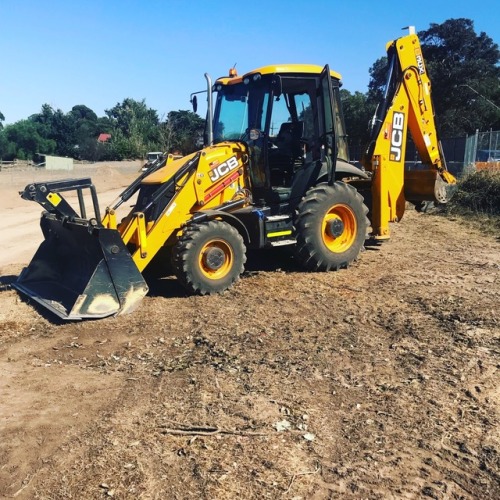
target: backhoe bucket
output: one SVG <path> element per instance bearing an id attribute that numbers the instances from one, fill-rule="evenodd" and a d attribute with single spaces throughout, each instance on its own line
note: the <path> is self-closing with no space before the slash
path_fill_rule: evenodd
<path id="1" fill-rule="evenodd" d="M 63 221 L 45 212 L 41 220 L 41 226 L 45 238 L 28 266 L 22 272 L 12 286 L 64 320 L 75 320 L 87 318 L 99 318 L 131 312 L 148 292 L 148 287 L 122 240 L 118 231 L 96 226 L 86 220 L 72 221 Z"/>
<path id="2" fill-rule="evenodd" d="M 436 169 L 422 169 L 418 170 L 404 171 L 404 194 L 406 199 L 412 202 L 431 201 L 441 203 L 446 203 L 448 202 L 455 187 L 453 184 L 449 184 L 444 181 Z"/>

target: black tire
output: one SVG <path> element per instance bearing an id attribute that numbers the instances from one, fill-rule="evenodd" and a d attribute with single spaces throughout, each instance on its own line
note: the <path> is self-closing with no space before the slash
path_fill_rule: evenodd
<path id="1" fill-rule="evenodd" d="M 364 246 L 368 228 L 370 224 L 367 217 L 368 209 L 363 202 L 363 198 L 354 187 L 342 182 L 335 182 L 332 186 L 322 184 L 310 189 L 298 207 L 296 222 L 296 256 L 300 264 L 310 271 L 327 271 L 345 268 L 358 257 Z"/>
<path id="2" fill-rule="evenodd" d="M 195 224 L 185 228 L 173 250 L 172 260 L 175 274 L 181 283 L 190 293 L 202 295 L 219 293 L 231 287 L 239 278 L 243 271 L 246 260 L 246 251 L 243 239 L 237 230 L 228 223 L 216 220 Z"/>

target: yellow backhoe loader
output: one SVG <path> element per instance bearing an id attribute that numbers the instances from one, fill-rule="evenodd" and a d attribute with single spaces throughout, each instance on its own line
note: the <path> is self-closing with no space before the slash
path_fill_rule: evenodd
<path id="1" fill-rule="evenodd" d="M 435 128 L 430 85 L 417 35 L 411 29 L 410 34 L 388 43 L 389 69 L 385 94 L 372 121 L 372 138 L 363 159 L 364 169 L 350 164 L 340 97 L 340 75 L 326 67 L 299 64 L 266 66 L 239 77 L 234 70 L 213 84 L 207 73 L 207 123 L 204 149 L 179 159 L 166 156 L 137 178 L 101 216 L 95 189 L 89 178 L 29 184 L 20 195 L 43 205 L 41 224 L 44 240 L 28 267 L 23 270 L 13 287 L 64 319 L 100 318 L 132 311 L 149 290 L 142 273 L 156 255 L 167 256 L 180 283 L 191 293 L 204 295 L 224 291 L 238 280 L 244 269 L 246 250 L 293 244 L 297 261 L 310 272 L 343 269 L 358 257 L 367 237 L 388 239 L 389 223 L 402 219 L 406 201 L 447 200 L 447 190 L 456 180 L 447 170 Z M 404 162 L 408 128 L 426 167 L 413 173 L 405 170 Z M 115 211 L 135 194 L 138 198 L 129 214 L 119 222 Z M 62 195 L 76 190 L 79 208 L 73 208 Z M 92 217 L 87 215 L 88 192 L 92 200 Z"/>

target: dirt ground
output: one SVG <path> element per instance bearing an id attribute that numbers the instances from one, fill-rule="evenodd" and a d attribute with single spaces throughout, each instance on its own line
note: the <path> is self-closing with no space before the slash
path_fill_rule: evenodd
<path id="1" fill-rule="evenodd" d="M 159 499 L 172 498 L 275 498 L 295 499 L 352 498 L 410 498 L 459 499 L 500 498 L 499 369 L 500 359 L 500 240 L 456 219 L 408 211 L 389 243 L 367 249 L 353 266 L 337 273 L 315 274 L 300 271 L 286 250 L 250 254 L 245 276 L 233 289 L 219 296 L 188 297 L 173 278 L 152 281 L 150 294 L 133 314 L 104 320 L 59 324 L 7 287 L 31 258 L 41 238 L 38 220 L 41 207 L 20 199 L 17 193 L 26 183 L 43 177 L 43 171 L 0 171 L 0 210 L 2 225 L 0 316 L 0 498 L 93 498 Z M 91 175 L 105 204 L 137 173 L 137 164 L 80 166 L 74 176 Z"/>

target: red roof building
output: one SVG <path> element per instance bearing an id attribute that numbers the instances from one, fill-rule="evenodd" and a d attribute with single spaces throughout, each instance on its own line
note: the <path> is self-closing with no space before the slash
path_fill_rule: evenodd
<path id="1" fill-rule="evenodd" d="M 103 143 L 108 142 L 111 138 L 111 134 L 106 133 L 102 133 L 100 134 L 99 135 L 97 141 L 101 143 Z"/>

